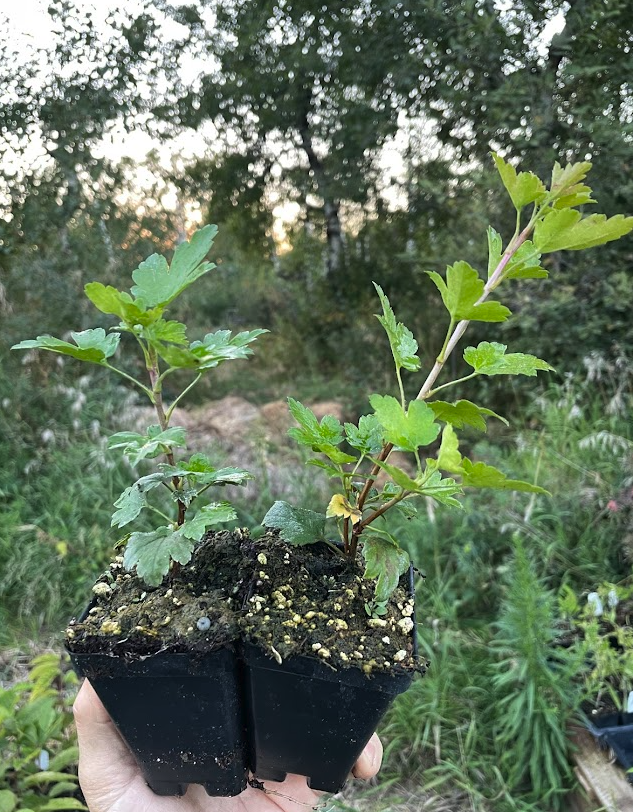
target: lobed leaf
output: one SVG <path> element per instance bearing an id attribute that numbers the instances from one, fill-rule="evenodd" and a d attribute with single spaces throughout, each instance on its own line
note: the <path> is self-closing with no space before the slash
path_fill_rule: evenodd
<path id="1" fill-rule="evenodd" d="M 358 423 L 358 427 L 350 423 L 345 423 L 344 426 L 346 437 L 348 444 L 365 455 L 371 455 L 377 453 L 381 450 L 383 442 L 383 430 L 375 414 L 361 416 Z"/>
<path id="2" fill-rule="evenodd" d="M 580 250 L 601 245 L 619 238 L 633 231 L 633 217 L 626 217 L 620 214 L 607 219 L 605 214 L 594 214 L 584 218 L 578 210 L 566 208 L 551 211 L 541 220 L 536 223 L 534 234 L 534 242 L 539 250 L 544 253 L 562 250 Z"/>
<path id="3" fill-rule="evenodd" d="M 582 183 L 592 166 L 591 162 L 581 162 L 567 165 L 563 168 L 557 161 L 553 168 L 550 187 L 550 196 L 555 203 L 556 207 L 564 207 L 575 206 L 594 202 L 590 197 L 591 189 Z"/>
<path id="4" fill-rule="evenodd" d="M 383 308 L 383 316 L 376 315 L 387 334 L 397 369 L 403 368 L 412 371 L 418 370 L 421 364 L 420 360 L 416 354 L 418 350 L 418 344 L 410 330 L 403 324 L 396 321 L 395 315 L 387 297 L 380 286 L 374 283 Z"/>
<path id="5" fill-rule="evenodd" d="M 452 426 L 448 423 L 443 430 L 441 443 L 437 461 L 438 468 L 455 473 L 459 473 L 462 469 L 462 456 L 459 450 L 459 443 L 458 438 Z"/>
<path id="6" fill-rule="evenodd" d="M 146 505 L 146 497 L 137 484 L 135 484 L 125 489 L 115 502 L 114 505 L 117 509 L 113 515 L 111 521 L 111 526 L 121 528 L 125 526 L 138 517 Z"/>
<path id="7" fill-rule="evenodd" d="M 406 413 L 399 401 L 394 397 L 374 394 L 370 398 L 371 405 L 374 409 L 376 417 L 383 429 L 385 440 L 403 450 L 414 452 L 421 446 L 425 446 L 433 442 L 439 434 L 440 426 L 434 422 L 435 416 L 431 408 L 421 400 L 412 400 Z"/>
<path id="8" fill-rule="evenodd" d="M 257 329 L 252 331 L 244 331 L 232 336 L 231 330 L 221 330 L 205 335 L 202 341 L 193 341 L 189 347 L 179 347 L 162 344 L 157 344 L 157 350 L 160 356 L 172 367 L 205 371 L 215 368 L 225 361 L 244 359 L 252 355 L 253 351 L 248 345 L 261 335 L 269 331 L 264 329 Z"/>
<path id="9" fill-rule="evenodd" d="M 501 322 L 506 320 L 511 313 L 508 308 L 495 301 L 478 302 L 484 292 L 484 283 L 475 269 L 466 262 L 461 261 L 447 267 L 446 282 L 437 272 L 427 272 L 439 290 L 446 308 L 454 321 L 467 320 L 489 322 Z"/>
<path id="10" fill-rule="evenodd" d="M 169 569 L 171 559 L 185 565 L 191 558 L 194 542 L 168 527 L 160 527 L 153 531 L 132 533 L 126 546 L 124 556 L 124 565 L 127 570 L 132 570 L 135 566 L 139 576 L 150 586 L 159 586 Z"/>
<path id="11" fill-rule="evenodd" d="M 503 273 L 503 279 L 547 278 L 549 274 L 545 269 L 540 266 L 540 253 L 532 242 L 528 240 L 523 243 L 508 262 Z M 489 225 L 488 230 L 488 247 L 489 251 L 488 272 L 488 279 L 492 276 L 502 259 L 502 237 Z"/>
<path id="12" fill-rule="evenodd" d="M 122 448 L 124 454 L 130 457 L 131 465 L 137 465 L 143 458 L 153 458 L 162 453 L 168 453 L 173 447 L 186 447 L 186 429 L 174 426 L 162 431 L 159 425 L 148 426 L 147 435 L 142 435 L 135 432 L 120 432 L 113 435 L 108 439 L 108 449 Z"/>
<path id="13" fill-rule="evenodd" d="M 293 506 L 283 501 L 276 501 L 266 514 L 261 523 L 266 527 L 279 530 L 281 538 L 290 543 L 299 546 L 318 542 L 325 536 L 325 516 L 303 508 Z"/>
<path id="14" fill-rule="evenodd" d="M 185 477 L 199 485 L 243 485 L 253 477 L 247 470 L 231 467 L 216 469 L 212 467 L 205 456 L 197 453 L 188 461 L 183 461 L 174 466 L 164 463 L 158 465 L 159 472 L 143 477 L 139 482 L 158 478 L 162 481 L 167 481 L 174 477 Z"/>
<path id="15" fill-rule="evenodd" d="M 399 579 L 410 568 L 410 560 L 408 554 L 393 541 L 389 538 L 381 535 L 369 534 L 364 541 L 362 552 L 366 564 L 364 578 L 371 580 L 376 580 L 375 591 L 375 601 L 380 603 L 388 600 L 398 585 Z"/>
<path id="16" fill-rule="evenodd" d="M 194 517 L 188 520 L 181 526 L 177 532 L 181 533 L 185 538 L 196 541 L 202 538 L 208 527 L 215 526 L 227 522 L 233 521 L 237 519 L 237 513 L 229 502 L 223 501 L 216 503 L 212 503 L 204 506 L 198 510 Z"/>
<path id="17" fill-rule="evenodd" d="M 474 463 L 465 457 L 462 464 L 462 485 L 479 488 L 491 488 L 495 489 L 521 491 L 546 495 L 550 495 L 548 491 L 540 487 L 524 481 L 508 479 L 505 474 L 493 467 L 482 462 Z"/>
<path id="18" fill-rule="evenodd" d="M 309 447 L 314 451 L 324 453 L 336 464 L 355 462 L 356 458 L 336 448 L 343 440 L 343 429 L 339 421 L 331 415 L 325 415 L 320 423 L 312 411 L 307 407 L 292 398 L 288 398 L 289 408 L 295 420 L 299 423 L 300 428 L 294 427 L 288 430 L 288 435 L 301 445 Z"/>
<path id="19" fill-rule="evenodd" d="M 454 496 L 463 494 L 463 490 L 461 485 L 451 478 L 442 478 L 440 471 L 435 470 L 427 475 L 424 485 L 420 487 L 418 493 L 431 498 L 440 503 L 450 507 L 454 507 L 463 508 L 461 502 Z"/>
<path id="20" fill-rule="evenodd" d="M 85 285 L 84 290 L 86 295 L 99 311 L 104 313 L 118 316 L 127 326 L 141 325 L 146 326 L 160 319 L 163 310 L 162 306 L 147 310 L 142 301 L 134 301 L 130 294 L 118 290 L 111 286 L 106 286 L 99 282 L 92 282 Z"/>
<path id="21" fill-rule="evenodd" d="M 78 332 L 71 332 L 75 345 L 48 335 L 42 335 L 33 340 L 26 340 L 12 346 L 11 349 L 43 349 L 70 356 L 79 360 L 103 365 L 116 351 L 120 340 L 120 333 L 106 334 L 102 327 Z"/>
<path id="22" fill-rule="evenodd" d="M 464 352 L 464 360 L 474 369 L 476 373 L 490 376 L 503 374 L 516 375 L 536 376 L 537 371 L 555 371 L 548 363 L 530 354 L 516 353 L 506 354 L 507 346 L 496 342 L 485 342 L 480 343 L 477 347 L 467 347 Z"/>
<path id="23" fill-rule="evenodd" d="M 186 335 L 187 326 L 175 320 L 166 321 L 162 318 L 144 327 L 141 333 L 141 337 L 145 338 L 148 342 L 154 345 L 158 345 L 163 342 L 170 342 L 179 345 L 185 346 L 188 342 Z"/>
<path id="24" fill-rule="evenodd" d="M 427 401 L 427 405 L 433 410 L 436 419 L 452 425 L 456 428 L 462 428 L 466 425 L 482 431 L 487 431 L 486 417 L 493 417 L 508 425 L 508 420 L 487 408 L 479 406 L 467 400 L 458 400 L 455 404 L 442 401 Z"/>
<path id="25" fill-rule="evenodd" d="M 526 205 L 543 201 L 547 195 L 546 187 L 536 175 L 530 172 L 517 172 L 513 166 L 496 153 L 492 153 L 494 161 L 503 183 L 511 198 L 516 209 L 520 210 Z"/>
<path id="26" fill-rule="evenodd" d="M 217 225 L 208 225 L 193 234 L 190 241 L 181 243 L 175 250 L 170 268 L 164 257 L 154 254 L 139 265 L 132 275 L 135 285 L 130 289 L 136 300 L 141 300 L 146 308 L 155 307 L 165 307 L 196 280 L 215 267 L 215 263 L 203 262 L 211 247 L 217 233 Z"/>

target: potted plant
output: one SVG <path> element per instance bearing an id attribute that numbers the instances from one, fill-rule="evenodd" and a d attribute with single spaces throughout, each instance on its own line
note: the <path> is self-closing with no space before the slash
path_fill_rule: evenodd
<path id="1" fill-rule="evenodd" d="M 586 596 L 586 601 L 581 602 L 570 587 L 563 588 L 560 598 L 561 613 L 569 628 L 569 649 L 576 662 L 582 700 L 580 705 L 587 727 L 599 744 L 611 748 L 621 766 L 626 770 L 629 782 L 633 783 L 633 671 L 633 631 L 630 620 L 633 609 L 633 584 L 628 580 L 619 584 L 604 583 Z"/>
<path id="2" fill-rule="evenodd" d="M 142 476 L 118 498 L 112 524 L 123 529 L 148 510 L 162 518 L 157 529 L 129 532 L 120 542 L 125 549 L 95 586 L 93 603 L 67 631 L 67 644 L 77 669 L 89 678 L 140 762 L 150 786 L 158 793 L 181 793 L 188 782 L 202 783 L 210 794 L 232 795 L 245 788 L 248 768 L 258 777 L 278 780 L 293 771 L 309 777 L 312 788 L 338 790 L 393 696 L 405 689 L 425 665 L 416 657 L 411 562 L 384 520 L 392 510 L 412 516 L 420 496 L 456 508 L 464 487 L 508 489 L 544 493 L 538 486 L 508 478 L 492 466 L 462 458 L 456 431 L 465 426 L 485 431 L 487 419 L 504 419 L 469 400 L 445 401 L 435 395 L 480 375 L 534 375 L 550 365 L 531 355 L 507 352 L 503 344 L 485 341 L 463 351 L 470 372 L 454 381 L 437 382 L 470 321 L 503 322 L 511 311 L 490 297 L 502 283 L 548 276 L 540 261 L 542 253 L 591 247 L 620 237 L 633 229 L 633 218 L 582 215 L 577 207 L 593 202 L 584 180 L 590 164 L 555 165 L 549 190 L 532 172 L 518 172 L 498 155 L 493 157 L 516 212 L 516 229 L 506 246 L 495 229 L 488 229 L 489 260 L 487 282 L 466 262 L 455 262 L 443 276 L 429 273 L 448 312 L 446 337 L 435 363 L 412 401 L 406 398 L 402 372 L 419 372 L 418 345 L 410 330 L 397 320 L 385 293 L 376 285 L 383 312 L 377 317 L 385 330 L 394 360 L 398 396 L 375 394 L 370 397 L 372 412 L 344 425 L 330 415 L 319 421 L 308 408 L 292 398 L 288 403 L 298 425 L 289 433 L 318 455 L 308 461 L 337 482 L 337 491 L 322 514 L 277 501 L 264 517 L 265 533 L 255 540 L 245 531 L 208 530 L 236 517 L 224 499 L 195 508 L 209 489 L 244 483 L 250 475 L 240 468 L 216 468 L 204 454 L 183 458 L 185 431 L 169 424 L 176 405 L 203 375 L 227 360 L 246 357 L 261 329 L 237 335 L 221 330 L 189 344 L 183 324 L 165 319 L 166 310 L 176 297 L 214 266 L 205 261 L 217 229 L 208 225 L 176 249 L 171 263 L 155 254 L 133 271 L 130 294 L 94 282 L 85 287 L 96 308 L 121 320 L 114 334 L 100 328 L 72 334 L 74 344 L 45 336 L 16 345 L 20 349 L 46 349 L 105 366 L 128 378 L 153 403 L 158 421 L 143 433 L 119 432 L 109 441 L 135 464 L 164 455 L 155 472 Z M 123 331 L 139 343 L 149 378 L 146 384 L 111 364 Z M 161 386 L 167 376 L 184 368 L 194 380 L 166 407 Z M 392 450 L 408 453 L 411 465 L 395 465 Z M 330 538 L 328 520 L 338 528 L 339 541 Z"/>

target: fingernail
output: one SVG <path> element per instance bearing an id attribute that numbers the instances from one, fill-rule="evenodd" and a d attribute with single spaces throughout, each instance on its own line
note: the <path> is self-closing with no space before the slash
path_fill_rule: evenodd
<path id="1" fill-rule="evenodd" d="M 370 740 L 365 749 L 365 753 L 369 761 L 371 769 L 375 766 L 377 754 L 377 749 L 374 742 Z"/>

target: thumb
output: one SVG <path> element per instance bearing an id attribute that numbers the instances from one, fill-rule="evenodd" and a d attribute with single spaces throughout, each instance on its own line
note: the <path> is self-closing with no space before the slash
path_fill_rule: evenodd
<path id="1" fill-rule="evenodd" d="M 97 812 L 109 809 L 123 794 L 140 774 L 134 758 L 117 731 L 106 710 L 89 682 L 85 680 L 76 698 L 73 709 L 77 731 L 80 756 L 79 761 L 79 777 L 82 790 L 91 809 Z"/>

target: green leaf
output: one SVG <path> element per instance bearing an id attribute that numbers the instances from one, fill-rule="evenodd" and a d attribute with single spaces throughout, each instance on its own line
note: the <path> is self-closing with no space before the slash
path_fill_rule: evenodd
<path id="1" fill-rule="evenodd" d="M 633 217 L 626 217 L 620 214 L 607 219 L 605 214 L 594 214 L 583 218 L 580 212 L 574 209 L 552 210 L 541 220 L 536 223 L 534 234 L 534 243 L 541 252 L 546 253 L 562 250 L 580 250 L 601 245 L 619 238 L 633 231 Z"/>
<path id="2" fill-rule="evenodd" d="M 476 271 L 468 263 L 461 261 L 447 267 L 446 282 L 437 272 L 427 272 L 439 290 L 445 306 L 454 321 L 466 320 L 492 322 L 501 322 L 506 320 L 511 313 L 508 308 L 495 301 L 487 301 L 477 304 L 484 291 L 484 283 Z"/>
<path id="3" fill-rule="evenodd" d="M 77 746 L 70 746 L 61 751 L 51 758 L 49 765 L 50 769 L 58 771 L 61 770 L 70 765 L 77 764 L 79 756 L 79 751 Z"/>
<path id="4" fill-rule="evenodd" d="M 215 368 L 225 361 L 244 359 L 252 355 L 253 351 L 248 345 L 269 330 L 257 329 L 250 331 L 243 331 L 231 337 L 231 330 L 221 330 L 205 335 L 202 341 L 195 341 L 187 348 L 182 348 L 170 345 L 158 344 L 157 349 L 158 353 L 170 366 L 204 371 Z"/>
<path id="5" fill-rule="evenodd" d="M 159 425 L 148 426 L 147 435 L 142 435 L 135 432 L 120 432 L 113 435 L 108 439 L 108 449 L 122 448 L 125 455 L 130 457 L 131 464 L 135 466 L 144 458 L 153 458 L 176 447 L 186 447 L 186 429 L 174 426 L 162 431 Z"/>
<path id="6" fill-rule="evenodd" d="M 338 478 L 342 475 L 339 469 L 319 459 L 314 458 L 307 461 L 306 464 L 314 466 L 324 470 L 329 477 L 334 477 Z"/>
<path id="7" fill-rule="evenodd" d="M 142 301 L 135 302 L 129 293 L 122 292 L 111 286 L 105 286 L 97 281 L 86 284 L 84 290 L 90 300 L 101 312 L 118 316 L 124 323 L 130 327 L 137 325 L 148 325 L 160 319 L 163 308 L 159 307 L 147 310 Z"/>
<path id="8" fill-rule="evenodd" d="M 224 502 L 213 503 L 203 506 L 195 515 L 192 519 L 188 519 L 178 530 L 186 539 L 199 540 L 203 536 L 208 527 L 217 525 L 226 522 L 234 521 L 237 517 L 235 510 L 230 503 L 223 501 Z"/>
<path id="9" fill-rule="evenodd" d="M 104 364 L 106 360 L 115 353 L 119 343 L 120 337 L 119 333 L 106 334 L 102 327 L 78 332 L 71 332 L 75 345 L 66 342 L 48 335 L 42 335 L 33 340 L 27 340 L 15 345 L 10 349 L 44 349 L 73 357 L 79 360 L 100 364 Z"/>
<path id="10" fill-rule="evenodd" d="M 448 423 L 443 430 L 441 443 L 437 461 L 438 468 L 451 472 L 461 472 L 462 455 L 459 451 L 459 443 L 458 438 L 452 426 Z"/>
<path id="11" fill-rule="evenodd" d="M 374 409 L 378 421 L 384 430 L 385 440 L 403 450 L 412 452 L 433 442 L 439 434 L 440 426 L 434 422 L 435 417 L 433 412 L 426 403 L 418 400 L 412 400 L 406 413 L 397 399 L 391 396 L 383 396 L 375 394 L 370 397 L 370 404 Z"/>
<path id="12" fill-rule="evenodd" d="M 395 509 L 399 511 L 406 519 L 413 519 L 418 515 L 418 511 L 414 504 L 406 499 L 404 499 L 395 506 Z"/>
<path id="13" fill-rule="evenodd" d="M 550 190 L 550 195 L 556 209 L 582 205 L 596 202 L 591 197 L 591 189 L 582 182 L 593 165 L 589 162 L 582 162 L 574 164 L 568 164 L 564 169 L 557 161 L 553 169 Z"/>
<path id="14" fill-rule="evenodd" d="M 497 154 L 493 153 L 493 158 L 504 185 L 509 194 L 516 209 L 520 210 L 528 204 L 544 200 L 547 195 L 546 187 L 538 177 L 530 172 L 523 172 L 517 173 L 514 167 Z"/>
<path id="15" fill-rule="evenodd" d="M 548 272 L 540 266 L 540 254 L 532 242 L 528 240 L 524 242 L 510 259 L 505 268 L 503 274 L 503 279 L 548 278 Z M 488 232 L 489 260 L 488 265 L 488 277 L 491 277 L 501 261 L 502 255 L 502 237 L 489 225 Z"/>
<path id="16" fill-rule="evenodd" d="M 405 471 L 389 463 L 378 460 L 374 460 L 375 464 L 377 465 L 389 475 L 393 481 L 399 488 L 416 493 L 419 492 L 419 482 L 414 479 Z M 386 495 L 390 498 L 397 493 L 391 494 L 388 492 Z"/>
<path id="17" fill-rule="evenodd" d="M 389 538 L 371 533 L 365 538 L 362 551 L 366 566 L 364 574 L 364 578 L 371 580 L 376 580 L 375 591 L 375 602 L 387 601 L 398 585 L 400 577 L 409 569 L 410 561 L 408 554 Z"/>
<path id="18" fill-rule="evenodd" d="M 17 805 L 18 799 L 16 795 L 10 790 L 6 789 L 2 789 L 0 792 L 0 812 L 13 812 Z"/>
<path id="19" fill-rule="evenodd" d="M 486 417 L 493 417 L 509 425 L 506 419 L 489 409 L 477 405 L 467 400 L 460 400 L 454 403 L 450 403 L 442 401 L 427 401 L 427 405 L 433 410 L 436 419 L 450 424 L 459 429 L 467 425 L 482 431 L 487 431 Z"/>
<path id="20" fill-rule="evenodd" d="M 170 268 L 164 257 L 154 254 L 139 265 L 132 275 L 135 285 L 130 289 L 135 298 L 142 300 L 145 307 L 165 307 L 197 279 L 215 267 L 215 263 L 203 262 L 211 247 L 217 233 L 217 226 L 208 225 L 193 234 L 190 241 L 182 243 L 176 248 Z"/>
<path id="21" fill-rule="evenodd" d="M 434 499 L 440 503 L 450 507 L 454 507 L 463 508 L 462 504 L 454 496 L 463 494 L 463 490 L 461 485 L 451 478 L 443 478 L 440 472 L 436 470 L 429 474 L 427 473 L 424 485 L 420 487 L 418 493 Z"/>
<path id="22" fill-rule="evenodd" d="M 128 524 L 136 518 L 147 504 L 145 496 L 136 484 L 125 489 L 123 493 L 117 499 L 113 505 L 118 509 L 113 515 L 111 521 L 111 526 L 120 528 Z"/>
<path id="23" fill-rule="evenodd" d="M 137 532 L 131 534 L 124 553 L 124 566 L 128 571 L 135 567 L 139 576 L 150 586 L 159 586 L 168 571 L 171 559 L 185 565 L 191 558 L 193 547 L 193 542 L 187 539 L 181 534 L 168 527 L 160 527 L 150 532 Z"/>
<path id="24" fill-rule="evenodd" d="M 84 810 L 88 812 L 88 808 L 79 801 L 73 798 L 57 798 L 49 800 L 42 806 L 38 807 L 38 812 L 59 812 L 65 810 Z"/>
<path id="25" fill-rule="evenodd" d="M 397 369 L 403 368 L 412 371 L 419 370 L 421 362 L 417 356 L 418 344 L 410 330 L 403 324 L 397 322 L 387 297 L 380 286 L 374 283 L 383 308 L 383 316 L 376 315 L 387 334 Z"/>
<path id="26" fill-rule="evenodd" d="M 156 345 L 162 342 L 170 342 L 179 345 L 187 345 L 186 325 L 174 320 L 168 321 L 161 319 L 143 328 L 141 332 L 141 337 L 145 338 L 149 343 Z"/>
<path id="27" fill-rule="evenodd" d="M 46 771 L 41 771 L 26 777 L 21 782 L 23 786 L 28 787 L 37 786 L 41 784 L 54 783 L 61 781 L 67 781 L 70 779 L 78 783 L 78 777 L 70 774 L 48 770 Z"/>
<path id="28" fill-rule="evenodd" d="M 358 427 L 350 423 L 345 423 L 344 426 L 346 437 L 348 444 L 365 455 L 371 455 L 377 453 L 381 450 L 383 441 L 383 430 L 378 420 L 374 414 L 361 416 L 358 423 Z"/>
<path id="29" fill-rule="evenodd" d="M 288 435 L 301 445 L 309 447 L 314 451 L 325 453 L 335 464 L 343 464 L 356 461 L 357 459 L 335 448 L 343 439 L 343 429 L 338 419 L 330 415 L 324 416 L 320 423 L 310 409 L 292 398 L 288 398 L 290 412 L 299 424 L 300 428 L 294 427 L 288 430 Z"/>
<path id="30" fill-rule="evenodd" d="M 322 514 L 294 506 L 282 501 L 276 501 L 266 514 L 261 523 L 266 527 L 279 529 L 281 538 L 293 545 L 299 546 L 318 542 L 324 538 L 326 517 Z"/>
<path id="31" fill-rule="evenodd" d="M 536 376 L 537 371 L 554 371 L 552 367 L 544 361 L 532 355 L 520 353 L 514 353 L 506 354 L 507 346 L 496 342 L 482 342 L 476 347 L 467 347 L 464 352 L 464 360 L 473 367 L 476 373 L 490 376 L 503 374 L 514 375 Z"/>
<path id="32" fill-rule="evenodd" d="M 254 477 L 246 470 L 232 467 L 221 468 L 216 470 L 211 465 L 203 464 L 200 459 L 204 455 L 193 455 L 189 461 L 183 461 L 174 466 L 167 464 L 158 464 L 159 471 L 155 474 L 151 474 L 143 478 L 138 482 L 152 481 L 158 477 L 162 481 L 166 481 L 174 477 L 186 477 L 191 481 L 201 485 L 242 485 Z"/>
<path id="33" fill-rule="evenodd" d="M 548 491 L 540 487 L 524 481 L 508 479 L 501 471 L 482 462 L 475 463 L 464 457 L 462 464 L 462 484 L 470 487 L 520 491 L 546 495 L 550 495 Z"/>

